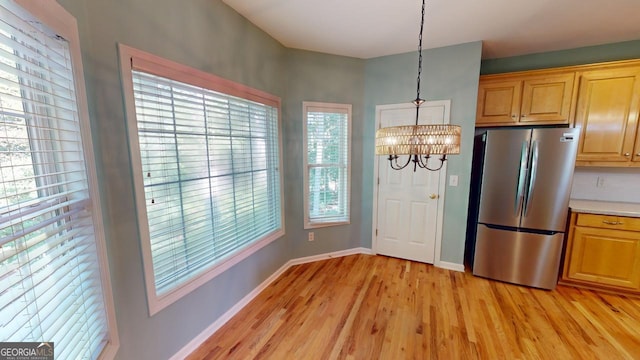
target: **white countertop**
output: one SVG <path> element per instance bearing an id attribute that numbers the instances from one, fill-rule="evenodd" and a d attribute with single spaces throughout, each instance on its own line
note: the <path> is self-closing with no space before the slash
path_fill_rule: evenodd
<path id="1" fill-rule="evenodd" d="M 640 217 L 640 203 L 613 202 L 601 201 L 587 200 L 571 199 L 569 205 L 569 206 L 573 212 L 620 216 L 636 217 Z"/>

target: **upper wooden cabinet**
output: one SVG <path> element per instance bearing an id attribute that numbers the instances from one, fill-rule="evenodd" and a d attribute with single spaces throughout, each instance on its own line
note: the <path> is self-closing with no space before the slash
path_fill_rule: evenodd
<path id="1" fill-rule="evenodd" d="M 555 71 L 551 72 L 537 71 L 533 75 L 521 73 L 481 76 L 479 85 L 476 126 L 548 125 L 555 124 L 569 124 L 570 120 L 575 73 L 572 71 L 559 73 Z"/>
<path id="2" fill-rule="evenodd" d="M 611 166 L 640 166 L 640 134 L 638 130 L 638 117 L 640 110 L 640 65 L 597 69 L 577 72 L 579 83 L 575 122 L 575 127 L 582 127 L 576 165 Z"/>

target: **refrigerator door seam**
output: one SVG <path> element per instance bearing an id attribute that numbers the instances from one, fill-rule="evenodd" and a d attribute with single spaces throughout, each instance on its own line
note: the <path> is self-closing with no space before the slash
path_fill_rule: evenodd
<path id="1" fill-rule="evenodd" d="M 538 163 L 538 146 L 537 141 L 533 140 L 532 143 L 530 170 L 528 188 L 524 204 L 524 208 L 523 215 L 526 217 L 530 203 L 532 194 L 534 189 L 536 180 Z"/>
<path id="2" fill-rule="evenodd" d="M 522 143 L 520 158 L 520 162 L 516 192 L 516 196 L 514 204 L 514 215 L 517 216 L 520 214 L 521 206 L 523 198 L 523 194 L 526 175 L 526 170 L 528 154 L 528 142 L 524 141 Z"/>

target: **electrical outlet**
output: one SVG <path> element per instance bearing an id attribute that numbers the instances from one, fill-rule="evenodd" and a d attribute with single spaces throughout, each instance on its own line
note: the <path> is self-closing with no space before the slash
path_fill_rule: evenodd
<path id="1" fill-rule="evenodd" d="M 315 237 L 314 232 L 309 232 L 308 235 L 308 241 L 314 241 L 315 239 Z"/>
<path id="2" fill-rule="evenodd" d="M 603 188 L 605 183 L 605 178 L 601 176 L 599 176 L 598 178 L 597 176 L 596 187 L 599 188 Z"/>

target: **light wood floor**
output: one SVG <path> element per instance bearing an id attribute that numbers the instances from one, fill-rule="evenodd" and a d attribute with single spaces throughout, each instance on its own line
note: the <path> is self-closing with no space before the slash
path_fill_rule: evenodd
<path id="1" fill-rule="evenodd" d="M 470 274 L 445 270 L 429 265 L 380 256 L 355 255 L 291 267 L 191 355 L 191 359 L 453 359 L 640 359 L 640 299 L 636 299 L 561 286 L 552 291 L 540 290 L 478 278 Z"/>

